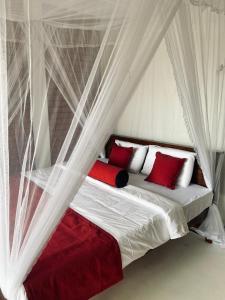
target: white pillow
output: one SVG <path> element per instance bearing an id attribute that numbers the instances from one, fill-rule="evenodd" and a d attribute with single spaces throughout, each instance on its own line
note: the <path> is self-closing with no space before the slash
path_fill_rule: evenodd
<path id="1" fill-rule="evenodd" d="M 99 154 L 99 158 L 106 158 L 106 156 L 105 149 L 103 149 Z"/>
<path id="2" fill-rule="evenodd" d="M 141 172 L 142 173 L 146 175 L 149 175 L 153 167 L 155 160 L 156 156 L 156 152 L 161 152 L 161 153 L 180 158 L 186 158 L 186 160 L 177 181 L 176 185 L 183 187 L 187 187 L 190 183 L 192 177 L 195 159 L 196 153 L 177 149 L 169 148 L 162 147 L 153 145 L 149 145 L 149 148 L 143 168 Z"/>
<path id="3" fill-rule="evenodd" d="M 133 155 L 129 165 L 128 167 L 128 171 L 135 173 L 139 173 L 140 172 L 144 162 L 148 148 L 148 146 L 127 142 L 119 140 L 115 140 L 115 142 L 118 146 L 127 147 L 133 147 L 134 149 Z"/>

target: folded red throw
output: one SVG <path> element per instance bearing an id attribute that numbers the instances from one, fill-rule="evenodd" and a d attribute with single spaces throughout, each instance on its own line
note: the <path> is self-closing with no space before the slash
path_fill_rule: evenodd
<path id="1" fill-rule="evenodd" d="M 120 250 L 117 241 L 109 234 L 82 216 L 70 209 L 68 209 L 66 213 L 43 252 L 24 283 L 25 289 L 29 300 L 86 300 L 98 293 L 118 282 L 122 279 L 122 267 Z"/>

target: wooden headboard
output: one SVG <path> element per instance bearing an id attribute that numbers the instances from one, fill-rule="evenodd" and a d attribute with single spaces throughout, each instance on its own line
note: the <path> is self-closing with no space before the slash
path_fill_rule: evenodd
<path id="1" fill-rule="evenodd" d="M 111 135 L 105 147 L 106 152 L 106 156 L 108 157 L 111 150 L 111 148 L 117 138 L 118 139 L 124 141 L 145 145 L 157 145 L 163 147 L 167 147 L 174 148 L 187 151 L 194 152 L 194 149 L 190 147 L 185 146 L 159 142 L 155 141 L 140 139 L 117 135 Z M 195 162 L 192 179 L 191 182 L 202 186 L 206 186 L 203 174 L 201 169 L 196 159 Z"/>

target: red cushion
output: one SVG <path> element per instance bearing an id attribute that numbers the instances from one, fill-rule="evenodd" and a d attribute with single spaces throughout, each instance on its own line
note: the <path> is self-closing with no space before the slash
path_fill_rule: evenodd
<path id="1" fill-rule="evenodd" d="M 163 154 L 159 152 L 156 153 L 156 158 L 152 169 L 149 175 L 146 179 L 146 181 L 152 182 L 166 187 L 171 189 L 175 189 L 175 185 L 178 177 L 180 173 L 186 159 L 183 158 L 179 158 Z"/>
<path id="2" fill-rule="evenodd" d="M 93 178 L 108 184 L 112 186 L 121 188 L 122 187 L 126 186 L 127 183 L 129 178 L 128 173 L 127 171 L 115 166 L 111 165 L 105 163 L 100 161 L 96 161 L 94 165 L 90 171 L 88 175 L 89 176 Z"/>
<path id="3" fill-rule="evenodd" d="M 132 157 L 133 152 L 133 148 L 131 147 L 125 147 L 117 146 L 115 143 L 112 147 L 109 157 L 109 164 L 117 166 L 121 168 L 127 169 L 129 164 Z"/>

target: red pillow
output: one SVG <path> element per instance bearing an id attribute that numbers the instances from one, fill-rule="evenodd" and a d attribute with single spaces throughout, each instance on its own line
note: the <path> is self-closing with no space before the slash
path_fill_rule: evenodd
<path id="1" fill-rule="evenodd" d="M 112 186 L 120 188 L 126 186 L 127 182 L 128 182 L 129 176 L 127 171 L 115 166 L 107 164 L 103 162 L 97 160 L 90 171 L 88 175 L 89 176 Z"/>
<path id="2" fill-rule="evenodd" d="M 151 182 L 164 186 L 171 189 L 175 189 L 175 185 L 178 177 L 180 173 L 186 159 L 184 158 L 179 158 L 167 155 L 160 152 L 156 152 L 156 158 L 152 169 L 149 175 L 145 180 Z"/>
<path id="3" fill-rule="evenodd" d="M 124 169 L 127 169 L 129 164 L 132 157 L 133 152 L 133 148 L 131 147 L 125 147 L 117 146 L 115 143 L 112 147 L 109 157 L 109 164 L 117 166 Z"/>

